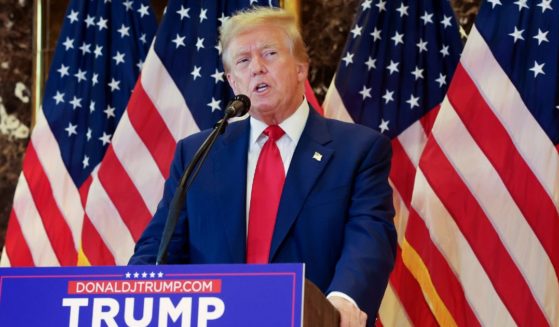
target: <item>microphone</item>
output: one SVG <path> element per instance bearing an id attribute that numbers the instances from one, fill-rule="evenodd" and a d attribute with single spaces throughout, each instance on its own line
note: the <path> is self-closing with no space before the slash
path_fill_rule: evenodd
<path id="1" fill-rule="evenodd" d="M 238 94 L 230 101 L 225 110 L 225 118 L 237 117 L 245 115 L 249 111 L 251 104 L 250 100 L 247 96 L 242 94 Z"/>

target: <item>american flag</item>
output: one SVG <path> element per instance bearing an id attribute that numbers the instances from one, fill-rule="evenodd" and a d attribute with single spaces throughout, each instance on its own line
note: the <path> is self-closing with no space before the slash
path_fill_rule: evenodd
<path id="1" fill-rule="evenodd" d="M 93 180 L 87 201 L 82 243 L 87 262 L 94 265 L 115 264 L 126 264 L 132 254 L 135 243 L 155 211 L 162 194 L 164 180 L 168 176 L 170 163 L 177 141 L 200 130 L 212 127 L 222 116 L 227 102 L 233 95 L 227 83 L 220 58 L 221 48 L 218 42 L 218 29 L 221 23 L 237 10 L 256 5 L 277 5 L 277 1 L 258 1 L 254 0 L 234 1 L 200 1 L 170 0 L 153 45 L 148 55 L 140 78 L 134 90 L 127 110 L 124 114 L 99 170 L 93 172 Z"/>
<path id="2" fill-rule="evenodd" d="M 42 265 L 76 265 L 78 256 L 84 211 L 82 203 L 90 176 L 103 157 L 119 120 L 124 111 L 156 28 L 156 21 L 147 0 L 115 2 L 99 0 L 86 1 L 74 0 L 69 4 L 55 52 L 42 104 L 42 111 L 37 112 L 36 123 L 28 146 L 13 202 L 1 264 L 15 266 Z"/>
<path id="3" fill-rule="evenodd" d="M 416 176 L 410 216 L 405 237 L 412 247 L 403 250 L 403 256 L 411 261 L 422 261 L 425 268 L 420 278 L 427 297 L 436 309 L 438 320 L 458 325 L 512 326 L 559 326 L 559 157 L 558 153 L 559 133 L 559 10 L 557 1 L 511 1 L 487 0 L 480 10 L 420 161 Z"/>
<path id="4" fill-rule="evenodd" d="M 413 186 L 416 167 L 440 105 L 447 90 L 448 84 L 458 62 L 462 46 L 453 12 L 448 2 L 444 0 L 414 1 L 375 1 L 367 0 L 362 2 L 351 30 L 336 74 L 327 94 L 324 106 L 326 116 L 370 126 L 388 136 L 392 139 L 393 156 L 390 180 L 394 190 L 394 201 L 396 209 L 395 223 L 399 233 L 396 265 L 379 311 L 380 320 L 386 325 L 395 326 L 417 325 L 428 326 L 438 323 L 423 295 L 420 286 L 414 277 L 420 267 L 402 260 L 401 251 L 410 242 L 404 237 L 411 203 Z"/>

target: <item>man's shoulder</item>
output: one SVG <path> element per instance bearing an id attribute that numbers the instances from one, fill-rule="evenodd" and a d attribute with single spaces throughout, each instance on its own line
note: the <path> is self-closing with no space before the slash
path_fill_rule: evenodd
<path id="1" fill-rule="evenodd" d="M 372 139 L 378 139 L 387 142 L 389 141 L 388 137 L 369 127 L 364 125 L 342 121 L 336 119 L 328 118 L 323 118 L 325 121 L 333 137 L 338 137 L 343 138 L 347 140 L 351 140 L 355 141 L 355 138 Z"/>

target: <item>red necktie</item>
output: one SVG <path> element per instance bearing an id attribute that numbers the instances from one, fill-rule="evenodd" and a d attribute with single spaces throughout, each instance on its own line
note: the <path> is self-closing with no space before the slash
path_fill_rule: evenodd
<path id="1" fill-rule="evenodd" d="M 285 133 L 278 125 L 271 125 L 263 133 L 269 137 L 264 145 L 259 156 L 253 180 L 249 213 L 249 218 L 247 244 L 247 263 L 268 263 L 272 237 L 285 177 L 283 162 L 278 148 L 275 142 Z"/>

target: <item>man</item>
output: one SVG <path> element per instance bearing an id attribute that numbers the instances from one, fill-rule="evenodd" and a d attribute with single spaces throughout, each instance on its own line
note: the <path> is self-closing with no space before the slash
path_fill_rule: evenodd
<path id="1" fill-rule="evenodd" d="M 392 192 L 387 180 L 390 166 L 391 150 L 388 139 L 365 127 L 323 118 L 310 108 L 304 97 L 304 83 L 307 77 L 308 56 L 293 17 L 281 9 L 258 8 L 235 15 L 222 24 L 221 37 L 224 65 L 228 81 L 236 94 L 246 94 L 251 99 L 250 118 L 230 124 L 224 134 L 219 137 L 187 195 L 185 206 L 169 248 L 169 263 L 254 263 L 305 262 L 306 276 L 320 288 L 340 313 L 342 326 L 364 326 L 367 318 L 370 326 L 374 320 L 392 268 L 395 254 L 396 236 L 393 220 Z M 136 246 L 130 264 L 150 264 L 154 263 L 172 196 L 183 171 L 209 132 L 205 131 L 186 138 L 179 142 L 158 210 Z"/>

